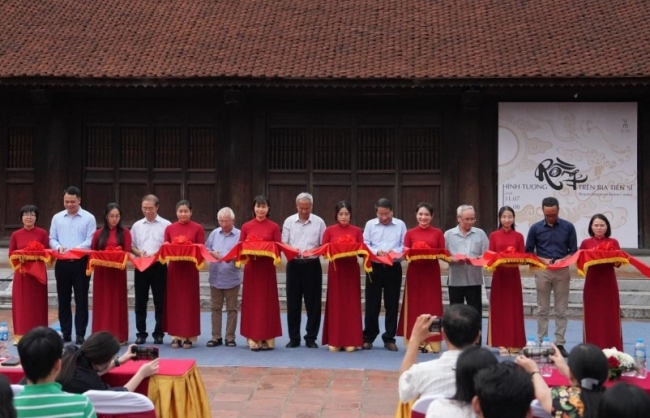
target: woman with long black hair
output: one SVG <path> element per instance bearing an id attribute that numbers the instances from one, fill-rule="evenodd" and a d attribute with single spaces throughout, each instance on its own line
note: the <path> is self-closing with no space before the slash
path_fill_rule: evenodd
<path id="1" fill-rule="evenodd" d="M 124 345 L 128 338 L 127 277 L 126 269 L 96 266 L 94 274 L 93 283 L 93 311 L 92 332 L 107 331 L 114 335 L 120 343 Z M 91 248 L 96 251 L 111 250 L 130 252 L 131 248 L 131 233 L 121 225 L 121 209 L 117 203 L 109 203 L 106 208 L 104 216 L 104 226 L 96 231 L 93 237 Z"/>

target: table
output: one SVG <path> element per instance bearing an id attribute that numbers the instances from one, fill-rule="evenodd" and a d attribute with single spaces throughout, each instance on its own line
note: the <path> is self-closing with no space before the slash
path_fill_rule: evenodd
<path id="1" fill-rule="evenodd" d="M 641 388 L 649 394 L 650 394 L 650 376 L 644 379 L 640 379 L 633 377 L 621 376 L 620 380 L 607 380 L 604 386 L 607 387 L 611 386 L 619 382 L 625 382 L 637 386 Z M 557 369 L 553 369 L 553 374 L 549 377 L 543 377 L 549 387 L 560 386 L 570 386 L 568 379 L 561 374 Z"/>
<path id="2" fill-rule="evenodd" d="M 158 374 L 145 380 L 136 388 L 137 392 L 149 397 L 153 403 L 158 417 L 163 418 L 210 417 L 209 403 L 203 382 L 196 366 L 196 361 L 192 359 L 161 359 Z M 127 383 L 144 362 L 131 361 L 117 368 L 114 368 L 101 379 L 111 386 L 122 386 Z M 5 374 L 13 385 L 20 382 L 24 375 L 22 367 L 18 366 L 12 367 L 0 367 L 0 374 Z"/>

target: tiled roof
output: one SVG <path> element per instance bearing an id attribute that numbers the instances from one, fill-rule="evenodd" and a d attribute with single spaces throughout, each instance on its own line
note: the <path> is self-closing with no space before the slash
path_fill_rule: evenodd
<path id="1" fill-rule="evenodd" d="M 650 4 L 642 0 L 249 0 L 3 0 L 0 5 L 0 84 L 16 79 L 136 79 L 156 83 L 167 80 L 246 79 L 310 81 L 344 80 L 537 79 L 648 79 L 650 75 Z"/>

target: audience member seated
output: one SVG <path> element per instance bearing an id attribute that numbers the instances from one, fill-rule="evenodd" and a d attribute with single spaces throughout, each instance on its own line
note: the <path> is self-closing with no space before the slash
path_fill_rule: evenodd
<path id="1" fill-rule="evenodd" d="M 62 392 L 61 384 L 54 382 L 61 369 L 62 362 L 63 340 L 56 331 L 46 327 L 36 327 L 26 333 L 18 343 L 18 351 L 26 380 L 26 384 L 22 392 L 15 396 L 14 403 L 18 418 L 25 417 L 87 417 L 97 417 L 93 407 L 87 396 Z"/>
<path id="2" fill-rule="evenodd" d="M 79 347 L 72 345 L 66 346 L 63 358 L 63 365 L 57 381 L 61 383 L 65 392 L 76 393 L 83 393 L 90 390 L 134 391 L 144 379 L 158 373 L 159 359 L 143 364 L 132 378 L 122 387 L 111 387 L 101 380 L 101 376 L 113 368 L 132 360 L 136 355 L 130 351 L 135 344 L 128 347 L 126 353 L 117 359 L 120 345 L 113 335 L 104 331 L 94 333 Z"/>
<path id="3" fill-rule="evenodd" d="M 471 403 L 475 394 L 474 378 L 478 371 L 498 363 L 496 357 L 490 350 L 476 346 L 470 346 L 465 348 L 459 356 L 456 365 L 455 375 L 456 385 L 456 394 L 449 399 L 439 399 L 432 402 L 429 407 L 426 414 L 426 418 L 446 418 L 450 417 L 463 418 L 471 418 L 475 417 Z"/>
<path id="4" fill-rule="evenodd" d="M 646 418 L 650 413 L 650 395 L 638 386 L 632 385 L 624 382 L 620 382 L 608 388 L 602 395 L 598 411 L 598 418 Z"/>
<path id="5" fill-rule="evenodd" d="M 14 396 L 12 388 L 9 381 L 7 377 L 3 375 L 0 375 L 0 418 L 16 418 L 16 412 L 13 406 L 13 398 Z"/>
<path id="6" fill-rule="evenodd" d="M 516 363 L 522 366 L 527 372 L 531 374 L 535 389 L 535 396 L 544 410 L 554 416 L 558 415 L 570 417 L 585 418 L 596 418 L 600 400 L 602 396 L 603 386 L 608 377 L 608 365 L 607 360 L 601 349 L 591 344 L 580 344 L 571 350 L 567 364 L 555 345 L 553 345 L 554 353 L 551 358 L 560 373 L 569 379 L 571 386 L 565 386 L 549 388 L 539 372 L 537 364 L 532 360 L 521 355 L 517 357 Z"/>
<path id="7" fill-rule="evenodd" d="M 530 375 L 519 366 L 511 362 L 502 362 L 479 371 L 474 378 L 474 385 L 476 389 L 476 395 L 472 400 L 472 407 L 477 417 L 482 418 L 528 418 L 532 416 L 530 405 L 534 398 L 535 392 Z"/>
<path id="8" fill-rule="evenodd" d="M 416 319 L 401 367 L 399 382 L 399 396 L 401 401 L 405 403 L 427 394 L 440 394 L 447 397 L 453 396 L 455 391 L 455 375 L 454 371 L 458 357 L 462 349 L 470 345 L 476 344 L 481 339 L 481 318 L 478 312 L 472 307 L 462 304 L 458 304 L 449 306 L 443 315 L 441 335 L 446 344 L 448 351 L 444 352 L 438 359 L 415 364 L 421 343 L 431 336 L 440 335 L 436 332 L 429 332 L 429 328 L 435 317 L 427 314 L 421 315 Z"/>
<path id="9" fill-rule="evenodd" d="M 124 415 L 151 416 L 155 417 L 154 406 L 153 402 L 147 397 L 139 393 L 129 392 L 125 391 L 90 390 L 84 393 L 91 401 L 98 415 Z M 141 414 L 145 412 L 152 412 L 149 414 Z"/>

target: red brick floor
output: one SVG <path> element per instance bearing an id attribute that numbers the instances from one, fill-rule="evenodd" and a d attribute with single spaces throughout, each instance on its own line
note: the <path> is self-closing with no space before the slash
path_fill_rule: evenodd
<path id="1" fill-rule="evenodd" d="M 246 417 L 319 418 L 366 418 L 394 416 L 398 400 L 397 391 L 398 371 L 301 369 L 297 368 L 241 367 L 199 367 L 204 382 L 213 418 Z M 11 325 L 11 310 L 0 310 L 0 322 L 5 321 Z M 57 310 L 49 309 L 50 322 L 57 322 Z"/>

